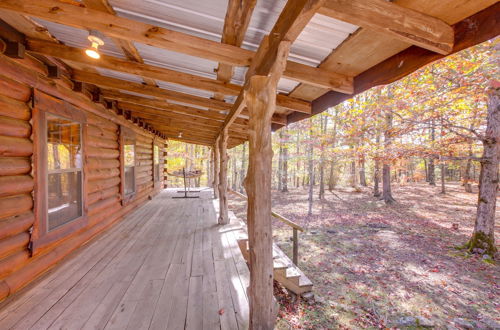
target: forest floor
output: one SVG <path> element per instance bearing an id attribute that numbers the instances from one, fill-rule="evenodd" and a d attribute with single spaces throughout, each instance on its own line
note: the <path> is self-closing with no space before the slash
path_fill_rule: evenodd
<path id="1" fill-rule="evenodd" d="M 314 329 L 409 328 L 432 327 L 440 329 L 500 329 L 500 265 L 455 248 L 466 242 L 473 230 L 477 195 L 465 193 L 459 184 L 448 184 L 446 195 L 439 194 L 440 188 L 421 183 L 393 187 L 393 195 L 397 203 L 389 206 L 371 196 L 371 190 L 366 187 L 359 193 L 350 188 L 335 188 L 334 193 L 326 191 L 325 201 L 317 201 L 318 190 L 314 191 L 313 215 L 308 217 L 307 188 L 292 188 L 289 193 L 273 192 L 273 210 L 305 227 L 307 231 L 299 234 L 299 266 L 314 283 L 315 301 L 294 300 L 280 287 L 275 290 L 280 306 L 277 329 Z M 291 228 L 273 219 L 273 235 L 276 243 L 291 257 Z M 229 207 L 240 219 L 246 219 L 246 202 L 230 193 Z M 496 225 L 496 236 L 499 241 L 500 226 Z M 497 206 L 497 220 L 500 212 Z"/>

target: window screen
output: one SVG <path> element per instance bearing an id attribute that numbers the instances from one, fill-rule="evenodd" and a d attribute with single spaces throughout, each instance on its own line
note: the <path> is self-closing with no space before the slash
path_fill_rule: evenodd
<path id="1" fill-rule="evenodd" d="M 126 137 L 124 140 L 124 194 L 129 195 L 135 192 L 135 142 L 133 139 Z"/>
<path id="2" fill-rule="evenodd" d="M 47 175 L 48 189 L 47 193 L 48 211 L 48 229 L 49 231 L 82 216 L 82 160 L 81 125 L 80 123 L 69 120 L 48 113 L 46 117 L 47 123 L 47 153 L 48 171 Z"/>
<path id="3" fill-rule="evenodd" d="M 160 172 L 159 153 L 159 146 L 155 145 L 154 146 L 154 168 L 154 180 L 156 181 L 160 181 Z"/>

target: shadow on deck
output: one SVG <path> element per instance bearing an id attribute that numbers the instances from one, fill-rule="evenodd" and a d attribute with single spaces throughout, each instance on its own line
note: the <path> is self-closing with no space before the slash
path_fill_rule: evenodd
<path id="1" fill-rule="evenodd" d="M 241 226 L 235 221 L 226 226 L 218 226 L 211 190 L 202 190 L 200 199 L 171 199 L 176 190 L 168 189 L 129 215 L 121 222 L 77 251 L 39 280 L 3 303 L 0 308 L 0 329 L 53 329 L 233 329 L 246 329 L 248 325 L 248 302 L 246 290 L 249 280 L 249 272 L 237 243 L 237 234 Z"/>

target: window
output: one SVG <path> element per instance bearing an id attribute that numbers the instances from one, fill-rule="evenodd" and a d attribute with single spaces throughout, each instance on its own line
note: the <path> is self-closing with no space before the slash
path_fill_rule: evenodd
<path id="1" fill-rule="evenodd" d="M 122 193 L 122 204 L 128 202 L 135 195 L 136 189 L 136 161 L 135 138 L 135 134 L 133 131 L 122 126 L 121 129 L 121 168 L 122 176 L 121 174 L 122 181 L 121 185 Z"/>
<path id="2" fill-rule="evenodd" d="M 31 250 L 34 255 L 42 247 L 49 243 L 60 239 L 83 227 L 87 224 L 85 198 L 86 185 L 85 170 L 83 164 L 85 148 L 86 117 L 84 112 L 68 103 L 35 90 L 33 117 L 33 138 L 34 142 L 33 173 L 36 182 L 34 194 L 35 207 L 34 211 L 36 215 L 32 233 Z"/>
<path id="3" fill-rule="evenodd" d="M 82 185 L 83 181 L 82 168 L 82 161 L 81 124 L 52 114 L 46 113 L 46 122 L 47 138 L 46 142 L 47 154 L 47 188 L 48 230 L 50 231 L 69 222 L 82 216 Z"/>
<path id="4" fill-rule="evenodd" d="M 160 157 L 160 148 L 154 141 L 153 144 L 153 169 L 154 181 L 155 183 L 160 181 L 161 177 L 161 172 Z"/>

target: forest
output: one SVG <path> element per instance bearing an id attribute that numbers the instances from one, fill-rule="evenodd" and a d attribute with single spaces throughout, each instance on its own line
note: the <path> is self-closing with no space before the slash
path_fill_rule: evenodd
<path id="1" fill-rule="evenodd" d="M 433 63 L 390 85 L 374 88 L 309 119 L 284 127 L 273 133 L 273 209 L 308 228 L 301 238 L 300 264 L 316 285 L 315 303 L 291 300 L 282 295 L 279 327 L 327 328 L 429 326 L 456 328 L 500 328 L 499 274 L 497 249 L 498 225 L 494 223 L 498 189 L 484 193 L 478 198 L 481 176 L 489 176 L 498 185 L 498 161 L 500 149 L 491 139 L 499 139 L 499 59 L 500 39 L 497 38 Z M 190 182 L 192 186 L 211 186 L 210 148 L 171 141 L 168 148 L 168 171 L 184 168 L 201 170 L 206 174 Z M 230 189 L 244 193 L 243 182 L 248 161 L 248 147 L 246 143 L 229 150 L 228 182 Z M 273 226 L 275 240 L 285 251 L 290 252 L 290 231 L 277 223 Z M 231 194 L 230 207 L 238 217 L 245 218 L 245 202 Z M 478 220 L 486 211 L 478 203 L 488 204 L 490 217 L 482 222 Z M 179 178 L 169 177 L 169 186 L 182 186 Z M 478 226 L 488 233 L 487 237 L 476 236 Z M 280 288 L 274 293 L 280 298 Z"/>

